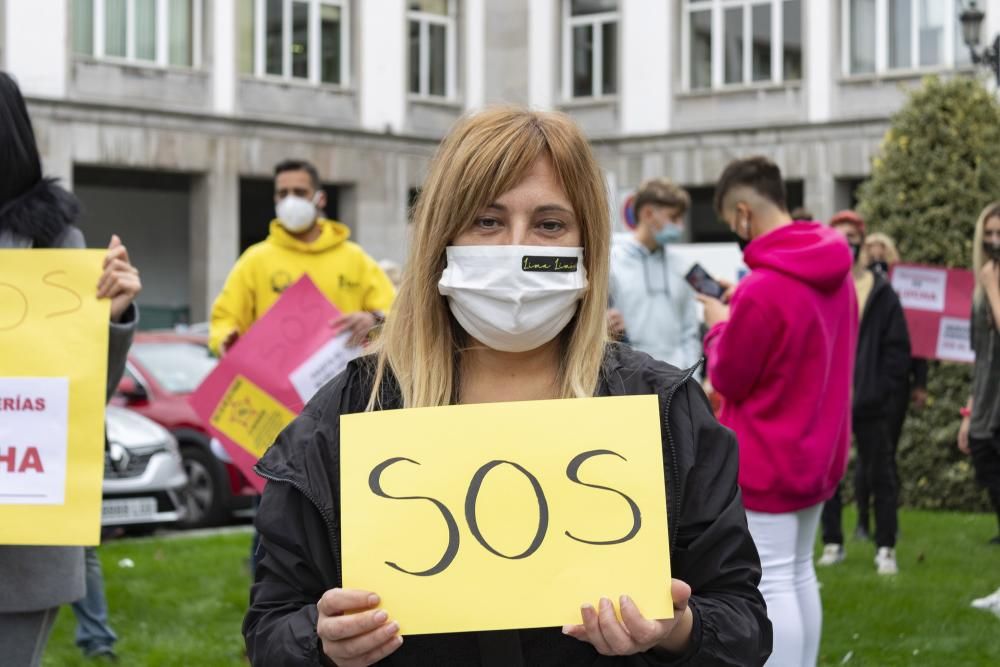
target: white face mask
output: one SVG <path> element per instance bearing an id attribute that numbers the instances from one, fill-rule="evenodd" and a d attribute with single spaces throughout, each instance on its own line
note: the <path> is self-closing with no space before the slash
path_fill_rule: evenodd
<path id="1" fill-rule="evenodd" d="M 447 251 L 447 264 L 439 283 L 439 292 L 447 297 L 452 314 L 467 333 L 492 349 L 508 352 L 522 352 L 535 349 L 550 341 L 562 331 L 574 315 L 587 285 L 582 248 L 541 246 L 476 245 L 472 246 L 448 246 Z"/>
<path id="2" fill-rule="evenodd" d="M 302 232 L 310 228 L 317 217 L 317 212 L 315 200 L 318 196 L 318 192 L 312 201 L 293 195 L 289 195 L 279 201 L 275 208 L 276 216 L 283 227 L 289 232 L 294 234 Z"/>

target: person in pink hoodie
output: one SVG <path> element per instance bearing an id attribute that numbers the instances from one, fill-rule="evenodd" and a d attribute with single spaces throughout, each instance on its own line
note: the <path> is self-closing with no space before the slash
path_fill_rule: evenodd
<path id="1" fill-rule="evenodd" d="M 774 648 L 769 667 L 816 665 L 823 615 L 811 556 L 823 503 L 832 496 L 845 471 L 851 431 L 850 398 L 858 325 L 856 297 L 851 275 L 852 255 L 842 235 L 818 222 L 793 221 L 787 210 L 784 185 L 779 168 L 767 158 L 755 157 L 734 161 L 724 171 L 716 187 L 715 209 L 740 239 L 750 274 L 721 300 L 701 297 L 709 330 L 705 338 L 709 380 L 724 400 L 720 421 L 737 433 L 740 455 L 739 476 L 749 527 L 760 555 L 763 571 L 762 590 L 774 629 Z"/>

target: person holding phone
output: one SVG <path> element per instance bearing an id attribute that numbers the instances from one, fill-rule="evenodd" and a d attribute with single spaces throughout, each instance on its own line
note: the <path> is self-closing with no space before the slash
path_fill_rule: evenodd
<path id="1" fill-rule="evenodd" d="M 710 382 L 725 400 L 719 421 L 736 431 L 740 448 L 740 485 L 744 494 L 749 527 L 761 557 L 763 572 L 761 586 L 776 635 L 769 667 L 803 667 L 817 664 L 823 612 L 813 562 L 813 548 L 823 503 L 832 496 L 845 471 L 851 431 L 850 414 L 851 380 L 858 329 L 857 301 L 851 275 L 852 255 L 842 235 L 818 222 L 794 222 L 787 209 L 785 185 L 779 167 L 763 156 L 732 161 L 720 176 L 715 193 L 715 210 L 744 245 L 744 261 L 752 272 L 737 285 L 728 303 L 702 295 L 708 332 L 705 342 Z"/>
<path id="2" fill-rule="evenodd" d="M 667 246 L 684 238 L 683 218 L 690 205 L 690 198 L 687 192 L 667 179 L 661 178 L 644 182 L 636 193 L 633 206 L 635 226 L 631 236 L 616 240 L 612 248 L 609 292 L 614 305 L 608 312 L 609 327 L 615 336 L 626 336 L 632 347 L 679 368 L 689 368 L 698 363 L 702 353 L 698 315 L 693 292 L 682 276 L 683 267 L 673 265 L 667 253 Z"/>
<path id="3" fill-rule="evenodd" d="M 715 419 L 690 371 L 684 372 L 607 339 L 606 315 L 610 224 L 602 174 L 583 133 L 566 115 L 499 107 L 472 113 L 457 124 L 440 146 L 417 202 L 406 280 L 376 345 L 378 353 L 353 360 L 342 374 L 319 392 L 260 460 L 257 471 L 269 480 L 255 521 L 262 535 L 262 555 L 243 628 L 249 659 L 253 665 L 472 665 L 514 667 L 521 665 L 654 666 L 675 664 L 762 665 L 771 651 L 771 629 L 757 584 L 760 574 L 757 554 L 747 529 L 737 479 L 736 440 Z M 465 404 L 637 394 L 660 395 L 665 473 L 671 475 L 668 521 L 673 531 L 670 558 L 673 581 L 662 581 L 662 594 L 673 596 L 674 619 L 647 618 L 628 598 L 629 591 L 612 591 L 622 612 L 619 620 L 610 599 L 566 601 L 579 622 L 562 627 L 401 636 L 391 608 L 380 608 L 379 590 L 343 590 L 340 553 L 340 416 L 355 412 Z M 527 268 L 523 260 L 531 255 L 563 258 L 566 271 Z M 468 605 L 511 603 L 479 597 L 469 590 Z"/>

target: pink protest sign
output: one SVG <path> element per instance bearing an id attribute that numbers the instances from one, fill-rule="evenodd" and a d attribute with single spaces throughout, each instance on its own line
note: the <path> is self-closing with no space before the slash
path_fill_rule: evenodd
<path id="1" fill-rule="evenodd" d="M 215 437 L 219 439 L 235 464 L 260 492 L 266 482 L 252 471 L 253 466 L 279 433 L 302 409 L 315 392 L 342 370 L 350 360 L 360 353 L 360 348 L 347 346 L 348 333 L 334 335 L 329 323 L 340 314 L 306 275 L 285 291 L 275 305 L 242 336 L 188 400 Z"/>
<path id="2" fill-rule="evenodd" d="M 891 278 L 892 284 L 899 296 L 906 317 L 910 335 L 912 353 L 915 357 L 970 363 L 975 359 L 970 346 L 969 326 L 973 291 L 975 286 L 975 278 L 969 270 L 901 264 L 894 267 Z"/>

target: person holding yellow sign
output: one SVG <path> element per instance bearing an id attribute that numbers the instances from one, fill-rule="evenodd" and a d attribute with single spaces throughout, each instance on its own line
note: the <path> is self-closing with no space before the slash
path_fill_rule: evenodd
<path id="1" fill-rule="evenodd" d="M 564 114 L 500 108 L 477 112 L 462 120 L 442 143 L 417 202 L 407 277 L 374 354 L 351 362 L 346 371 L 320 391 L 259 462 L 257 471 L 268 480 L 257 517 L 262 553 L 243 629 L 251 662 L 256 665 L 573 665 L 764 664 L 771 650 L 771 628 L 758 587 L 761 571 L 737 486 L 737 446 L 733 435 L 716 421 L 691 369 L 682 371 L 607 340 L 606 321 L 610 228 L 604 180 L 582 131 Z M 645 615 L 632 599 L 649 591 L 607 590 L 599 600 L 567 600 L 564 626 L 430 634 L 400 634 L 400 620 L 374 590 L 343 589 L 341 528 L 348 501 L 341 482 L 342 447 L 350 419 L 397 409 L 463 410 L 526 400 L 535 412 L 567 402 L 548 399 L 613 400 L 634 396 L 651 398 L 654 443 L 663 466 L 671 543 L 658 556 L 671 570 L 656 592 L 672 618 Z M 530 609 L 548 600 L 476 596 L 475 582 L 459 593 L 471 613 L 488 606 Z M 449 540 L 449 550 L 437 566 L 413 576 L 444 577 L 480 545 L 461 546 Z M 383 498 L 392 498 L 392 465 L 398 458 L 372 469 L 371 488 Z M 542 528 L 524 556 L 579 537 L 552 529 L 546 537 Z M 543 485 L 527 469 L 511 464 L 532 482 L 541 517 L 561 511 L 544 503 Z M 472 505 L 491 465 L 483 466 L 468 487 Z M 423 496 L 420 506 L 450 517 L 446 504 Z M 470 531 L 484 547 L 474 511 L 465 508 Z M 376 525 L 375 530 L 406 533 L 407 525 Z M 449 536 L 468 533 L 449 517 Z M 566 470 L 572 480 L 582 464 L 574 459 Z M 631 503 L 638 530 L 639 510 L 624 493 L 614 492 Z M 403 573 L 410 563 L 386 563 Z M 531 449 L 542 450 L 551 439 L 541 439 Z"/>
<path id="2" fill-rule="evenodd" d="M 77 546 L 0 546 L 0 663 L 33 667 L 39 664 L 60 605 L 72 602 L 81 624 L 78 636 L 85 654 L 113 658 L 114 633 L 107 627 L 101 568 L 93 548 Z M 0 72 L 0 249 L 84 248 L 84 236 L 75 225 L 80 206 L 74 196 L 43 175 L 38 149 L 25 103 L 15 82 L 6 73 Z M 105 256 L 98 284 L 84 286 L 95 291 L 98 298 L 110 300 L 106 398 L 110 396 L 121 379 L 138 316 L 133 300 L 141 289 L 141 280 L 118 236 L 114 236 Z M 37 349 L 15 349 L 16 355 L 52 355 L 40 341 Z"/>

